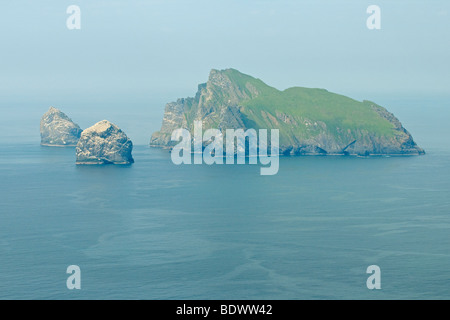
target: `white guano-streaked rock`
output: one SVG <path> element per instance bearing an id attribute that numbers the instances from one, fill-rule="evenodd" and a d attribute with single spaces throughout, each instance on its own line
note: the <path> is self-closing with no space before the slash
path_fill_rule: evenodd
<path id="1" fill-rule="evenodd" d="M 106 120 L 102 120 L 91 127 L 83 131 L 76 147 L 76 164 L 130 164 L 134 162 L 132 155 L 132 150 L 133 146 L 132 142 L 122 130 L 112 123 Z"/>
<path id="2" fill-rule="evenodd" d="M 80 137 L 82 130 L 78 125 L 71 120 L 68 116 L 58 109 L 51 106 L 48 111 L 41 117 L 40 125 L 41 145 L 46 146 L 64 147 L 65 146 L 76 146 Z"/>

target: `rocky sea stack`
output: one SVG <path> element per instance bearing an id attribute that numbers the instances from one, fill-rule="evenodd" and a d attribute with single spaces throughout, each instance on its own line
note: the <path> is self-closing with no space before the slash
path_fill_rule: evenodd
<path id="1" fill-rule="evenodd" d="M 150 145 L 156 147 L 171 148 L 179 142 L 170 140 L 174 129 L 183 128 L 193 133 L 193 125 L 196 120 L 202 121 L 203 129 L 220 129 L 223 133 L 227 129 L 279 129 L 279 153 L 286 155 L 417 155 L 424 154 L 424 150 L 417 146 L 412 137 L 395 116 L 384 108 L 371 101 L 359 101 L 321 89 L 294 87 L 281 91 L 269 86 L 262 81 L 233 69 L 219 70 L 212 69 L 207 82 L 199 85 L 197 94 L 192 98 L 179 99 L 166 105 L 161 130 L 152 135 Z"/>
<path id="2" fill-rule="evenodd" d="M 132 142 L 120 128 L 106 120 L 104 120 L 97 123 L 91 127 L 83 131 L 76 147 L 76 164 L 130 164 L 134 162 L 132 155 L 132 150 L 133 146 Z"/>
<path id="3" fill-rule="evenodd" d="M 42 116 L 40 124 L 41 145 L 46 146 L 54 146 L 58 147 L 65 146 L 76 146 L 80 137 L 82 131 L 80 127 L 76 124 L 65 114 L 58 109 L 51 106 L 48 111 Z"/>

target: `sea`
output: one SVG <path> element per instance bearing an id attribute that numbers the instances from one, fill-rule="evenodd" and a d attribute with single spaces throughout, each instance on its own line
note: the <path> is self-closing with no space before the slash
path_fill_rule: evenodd
<path id="1" fill-rule="evenodd" d="M 133 156 L 136 162 L 129 166 L 75 166 L 75 149 L 40 147 L 39 142 L 39 119 L 49 106 L 38 108 L 32 104 L 8 105 L 8 110 L 17 110 L 15 114 L 2 112 L 0 146 L 0 299 L 249 299 L 253 300 L 300 299 L 450 299 L 450 97 L 397 98 L 387 97 L 375 101 L 395 113 L 425 152 L 424 156 L 363 158 L 335 156 L 280 157 L 279 173 L 272 176 L 260 176 L 260 165 L 174 165 L 167 150 L 151 148 L 147 145 L 152 131 L 157 130 L 162 118 L 162 108 L 156 116 L 147 115 L 144 107 L 123 116 L 123 109 L 108 109 L 108 115 L 134 140 Z M 80 266 L 80 289 L 69 290 L 67 268 L 72 265 Z M 369 289 L 367 268 L 374 265 L 379 267 L 381 289 Z M 70 115 L 86 126 L 102 119 L 90 119 L 99 113 L 73 110 Z"/>

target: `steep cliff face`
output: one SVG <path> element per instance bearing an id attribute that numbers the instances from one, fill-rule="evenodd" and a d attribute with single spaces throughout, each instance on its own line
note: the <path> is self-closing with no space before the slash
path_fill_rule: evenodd
<path id="1" fill-rule="evenodd" d="M 202 120 L 204 130 L 211 128 L 226 129 L 280 129 L 280 154 L 295 155 L 343 154 L 360 155 L 407 154 L 416 155 L 425 153 L 416 144 L 409 133 L 395 116 L 382 107 L 370 101 L 359 102 L 350 98 L 329 92 L 323 89 L 313 89 L 296 87 L 281 91 L 267 85 L 260 80 L 231 69 L 221 70 L 212 70 L 207 83 L 199 85 L 197 95 L 193 98 L 180 99 L 176 102 L 167 103 L 161 129 L 153 134 L 150 142 L 150 146 L 170 148 L 177 143 L 169 140 L 174 129 L 183 128 L 193 131 L 193 121 Z"/>
<path id="2" fill-rule="evenodd" d="M 219 128 L 223 130 L 230 128 L 245 128 L 239 105 L 241 101 L 247 100 L 257 96 L 257 90 L 249 83 L 247 88 L 241 88 L 238 83 L 234 82 L 223 72 L 216 70 L 212 70 L 207 83 L 199 85 L 197 95 L 193 98 L 178 99 L 177 101 L 166 104 L 161 130 L 151 136 L 150 146 L 171 147 L 176 143 L 170 141 L 171 135 L 175 129 L 182 128 L 193 130 L 193 122 L 201 119 L 204 129 L 213 128 Z"/>
<path id="3" fill-rule="evenodd" d="M 172 145 L 171 140 L 171 133 L 175 130 L 179 128 L 187 128 L 187 122 L 186 118 L 185 111 L 189 109 L 186 105 L 192 103 L 190 102 L 194 100 L 191 97 L 186 99 L 179 99 L 175 102 L 173 102 L 166 104 L 163 120 L 162 126 L 160 131 L 154 133 L 151 138 L 150 145 L 155 146 L 168 147 Z"/>
<path id="4" fill-rule="evenodd" d="M 71 120 L 68 116 L 58 109 L 51 106 L 48 111 L 41 117 L 40 125 L 41 145 L 48 146 L 76 146 L 79 139 L 82 131 L 80 127 Z"/>
<path id="5" fill-rule="evenodd" d="M 129 164 L 133 163 L 132 152 L 133 145 L 124 132 L 115 125 L 106 120 L 104 120 L 97 123 L 93 126 L 83 131 L 76 147 L 76 164 Z"/>

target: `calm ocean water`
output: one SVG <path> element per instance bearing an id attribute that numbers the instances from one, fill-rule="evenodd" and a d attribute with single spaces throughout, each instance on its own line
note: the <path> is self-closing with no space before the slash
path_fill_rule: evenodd
<path id="1" fill-rule="evenodd" d="M 448 123 L 450 107 L 446 101 L 430 104 L 438 107 L 426 109 L 426 100 L 424 107 L 413 112 L 393 101 L 395 112 L 428 154 L 420 157 L 390 157 L 368 158 L 338 157 L 294 157 L 281 159 L 279 173 L 274 176 L 260 176 L 258 165 L 174 166 L 167 151 L 137 145 L 133 152 L 136 163 L 131 166 L 75 167 L 73 149 L 40 147 L 36 141 L 21 140 L 17 143 L 0 143 L 0 299 L 316 299 L 450 299 L 450 156 Z M 81 266 L 82 289 L 69 291 L 66 287 L 66 267 L 73 264 Z M 367 290 L 365 269 L 373 263 L 381 267 L 381 290 Z"/>

